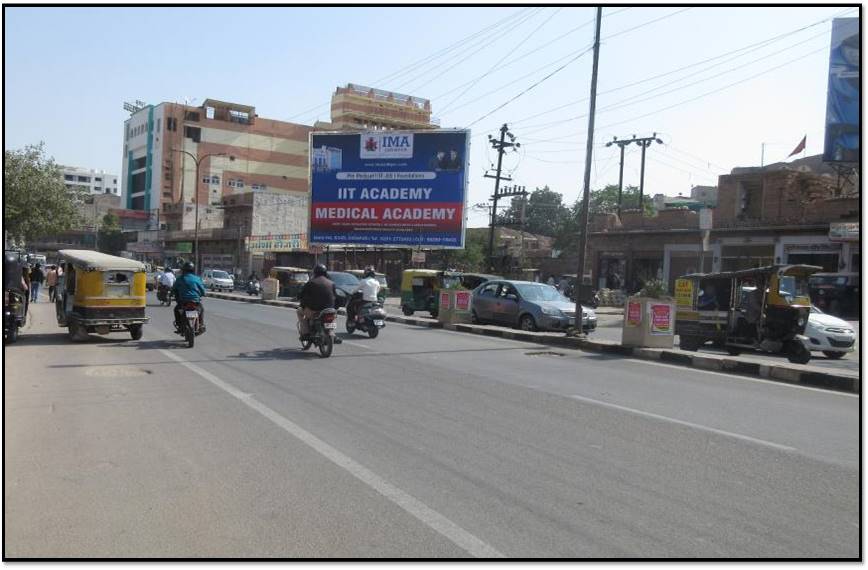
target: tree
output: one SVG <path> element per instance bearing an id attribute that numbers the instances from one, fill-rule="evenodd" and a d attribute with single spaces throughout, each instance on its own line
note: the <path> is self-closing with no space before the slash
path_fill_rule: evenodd
<path id="1" fill-rule="evenodd" d="M 37 145 L 29 145 L 21 150 L 4 150 L 4 202 L 3 223 L 9 237 L 17 241 L 29 241 L 46 236 L 50 236 L 77 226 L 81 221 L 76 205 L 82 201 L 85 192 L 79 187 L 66 188 L 60 170 L 52 158 L 45 155 L 44 142 Z"/>
<path id="2" fill-rule="evenodd" d="M 486 263 L 487 233 L 474 231 L 467 231 L 465 235 L 465 245 L 463 250 L 444 250 L 445 264 L 450 268 L 454 268 L 462 271 L 473 272 L 477 272 L 484 271 Z"/>
<path id="3" fill-rule="evenodd" d="M 563 250 L 573 250 L 578 247 L 578 234 L 581 227 L 579 223 L 582 204 L 581 196 L 569 210 L 560 232 L 556 235 L 555 248 Z M 617 213 L 618 207 L 618 184 L 610 184 L 601 189 L 591 191 L 589 199 L 591 216 L 600 213 Z M 639 201 L 639 189 L 635 186 L 628 186 L 623 189 L 621 210 L 638 209 Z M 654 209 L 651 197 L 646 196 L 643 201 L 643 209 L 646 216 L 654 215 Z"/>
<path id="4" fill-rule="evenodd" d="M 525 221 L 523 227 L 525 231 L 543 236 L 557 236 L 560 232 L 569 215 L 569 210 L 563 203 L 563 198 L 561 194 L 551 190 L 548 186 L 536 189 L 529 195 L 525 209 Z M 503 217 L 519 229 L 521 228 L 522 198 L 513 198 L 510 206 Z"/>
<path id="5" fill-rule="evenodd" d="M 121 229 L 119 218 L 114 214 L 108 213 L 103 217 L 102 222 L 99 228 L 97 237 L 98 243 L 98 250 L 104 253 L 114 255 L 118 255 L 126 246 L 126 242 Z"/>

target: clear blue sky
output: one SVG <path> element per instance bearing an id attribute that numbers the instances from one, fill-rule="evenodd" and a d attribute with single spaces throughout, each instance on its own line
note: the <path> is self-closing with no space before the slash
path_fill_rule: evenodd
<path id="1" fill-rule="evenodd" d="M 548 74 L 592 42 L 593 7 L 542 8 L 205 8 L 7 8 L 5 12 L 5 132 L 7 149 L 45 140 L 48 152 L 60 163 L 121 172 L 123 101 L 139 99 L 150 102 L 213 98 L 254 105 L 260 116 L 306 123 L 328 118 L 328 100 L 336 86 L 354 82 L 430 98 L 443 127 L 465 127 Z M 766 162 L 782 160 L 807 133 L 807 154 L 821 153 L 825 110 L 830 22 L 826 22 L 771 42 L 649 81 L 643 80 L 762 42 L 844 12 L 845 8 L 636 7 L 604 9 L 592 188 L 618 182 L 617 150 L 598 144 L 617 136 L 661 134 L 666 145 L 655 145 L 647 155 L 646 193 L 675 195 L 697 184 L 715 184 L 717 175 L 733 167 L 759 164 L 761 143 L 767 141 Z M 491 193 L 493 181 L 482 176 L 494 157 L 485 139 L 506 121 L 523 145 L 522 152 L 505 157 L 516 183 L 531 188 L 547 184 L 571 202 L 578 197 L 583 175 L 591 54 L 587 53 L 526 94 L 473 125 L 469 205 L 482 201 Z M 626 158 L 625 184 L 639 184 L 639 151 L 635 145 Z M 500 21 L 500 25 L 443 54 L 442 50 Z M 485 225 L 484 212 L 472 213 L 470 226 Z M 404 68 L 439 52 L 438 56 L 409 71 Z M 531 117 L 565 104 L 561 110 Z"/>

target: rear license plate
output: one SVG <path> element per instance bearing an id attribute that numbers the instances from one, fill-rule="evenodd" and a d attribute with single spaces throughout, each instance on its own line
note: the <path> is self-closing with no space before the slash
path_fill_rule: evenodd
<path id="1" fill-rule="evenodd" d="M 186 311 L 185 314 L 187 318 L 193 318 L 198 317 L 198 311 Z"/>
<path id="2" fill-rule="evenodd" d="M 329 323 L 324 323 L 324 328 L 327 329 L 335 329 L 337 328 L 337 324 L 333 322 Z"/>
<path id="3" fill-rule="evenodd" d="M 375 320 L 374 323 L 375 326 L 384 326 L 385 322 L 382 320 Z"/>

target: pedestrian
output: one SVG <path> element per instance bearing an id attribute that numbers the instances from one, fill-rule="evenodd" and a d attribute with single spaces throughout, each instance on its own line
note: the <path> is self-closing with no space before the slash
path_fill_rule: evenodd
<path id="1" fill-rule="evenodd" d="M 547 284 L 551 286 L 555 286 L 555 280 L 553 275 L 551 275 L 548 277 Z"/>
<path id="2" fill-rule="evenodd" d="M 30 276 L 31 288 L 31 302 L 37 302 L 40 288 L 44 281 L 45 277 L 40 264 L 36 264 Z"/>
<path id="3" fill-rule="evenodd" d="M 53 303 L 56 298 L 56 291 L 58 280 L 58 273 L 56 265 L 51 265 L 48 269 L 45 280 L 48 289 L 49 301 Z"/>

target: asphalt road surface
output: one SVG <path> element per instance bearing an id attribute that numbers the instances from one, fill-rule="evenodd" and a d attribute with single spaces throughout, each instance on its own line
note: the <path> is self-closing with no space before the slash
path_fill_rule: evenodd
<path id="1" fill-rule="evenodd" d="M 292 310 L 211 299 L 206 301 L 207 333 L 189 350 L 171 330 L 171 309 L 152 305 L 142 341 L 117 333 L 72 345 L 53 321 L 53 307 L 40 302 L 18 344 L 6 347 L 4 367 L 5 557 L 793 557 L 859 557 L 859 399 L 852 395 L 642 361 L 390 323 L 377 339 L 349 335 L 328 360 L 300 350 Z"/>

